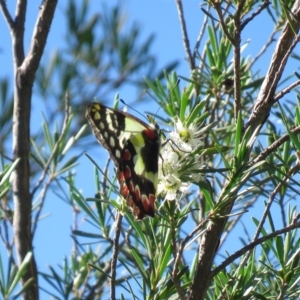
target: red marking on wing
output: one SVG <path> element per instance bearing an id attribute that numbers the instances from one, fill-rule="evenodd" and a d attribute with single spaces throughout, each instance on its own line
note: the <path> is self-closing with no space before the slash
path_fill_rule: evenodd
<path id="1" fill-rule="evenodd" d="M 120 183 L 125 181 L 124 173 L 122 172 L 118 172 L 117 175 L 118 175 L 118 179 Z"/>
<path id="2" fill-rule="evenodd" d="M 127 198 L 130 193 L 125 183 L 123 184 L 122 185 L 120 189 L 122 190 L 120 192 L 123 197 L 126 198 Z"/>
<path id="3" fill-rule="evenodd" d="M 149 197 L 149 199 L 147 195 L 143 194 L 141 198 L 142 203 L 143 207 L 146 212 L 153 211 L 154 211 L 154 203 L 155 199 L 154 195 L 150 194 Z"/>
<path id="4" fill-rule="evenodd" d="M 134 193 L 134 186 L 131 180 L 128 185 L 128 188 L 131 193 Z"/>
<path id="5" fill-rule="evenodd" d="M 125 198 L 127 198 L 130 193 L 130 192 L 127 186 L 125 181 L 124 174 L 123 172 L 118 172 L 118 176 L 120 187 L 120 194 Z"/>
<path id="6" fill-rule="evenodd" d="M 127 166 L 126 166 L 124 171 L 124 175 L 125 179 L 127 179 L 131 178 L 131 171 L 129 167 Z"/>
<path id="7" fill-rule="evenodd" d="M 129 151 L 126 149 L 123 154 L 123 158 L 122 156 L 123 160 L 129 161 L 131 159 L 131 155 L 130 151 Z"/>
<path id="8" fill-rule="evenodd" d="M 151 194 L 149 194 L 150 206 L 154 212 L 155 203 L 155 199 L 156 199 L 155 195 Z"/>
<path id="9" fill-rule="evenodd" d="M 157 138 L 157 132 L 154 130 L 150 128 L 148 128 L 144 130 L 144 132 L 149 138 L 150 139 L 155 140 L 153 139 Z"/>
<path id="10" fill-rule="evenodd" d="M 139 200 L 141 196 L 139 186 L 136 185 L 135 190 L 136 199 Z"/>

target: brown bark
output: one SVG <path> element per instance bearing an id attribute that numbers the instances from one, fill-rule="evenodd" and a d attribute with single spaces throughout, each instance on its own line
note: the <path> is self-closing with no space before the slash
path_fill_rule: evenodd
<path id="1" fill-rule="evenodd" d="M 292 11 L 293 15 L 291 24 L 287 21 L 283 28 L 270 64 L 269 70 L 262 85 L 258 98 L 248 122 L 247 126 L 251 126 L 253 132 L 260 126 L 262 126 L 269 114 L 271 108 L 275 101 L 274 101 L 276 89 L 292 49 L 298 41 L 296 34 L 299 30 L 300 26 L 300 0 L 297 0 L 294 4 Z M 216 248 L 224 228 L 227 221 L 226 217 L 221 218 L 217 218 L 208 224 L 205 234 L 202 236 L 197 266 L 195 275 L 189 297 L 189 300 L 204 299 L 212 279 L 211 274 L 211 270 Z M 232 196 L 232 204 L 225 207 L 221 214 L 223 217 L 229 214 L 234 201 L 234 196 Z"/>
<path id="2" fill-rule="evenodd" d="M 12 186 L 13 190 L 14 206 L 14 217 L 13 221 L 14 233 L 18 262 L 19 266 L 28 252 L 33 252 L 31 225 L 31 221 L 32 197 L 30 191 L 30 122 L 31 108 L 32 88 L 36 72 L 39 65 L 54 14 L 57 2 L 56 0 L 47 0 L 42 2 L 36 24 L 33 34 L 30 48 L 28 54 L 24 57 L 24 42 L 25 20 L 27 5 L 27 1 L 21 0 L 17 1 L 15 18 L 12 18 L 6 6 L 5 1 L 1 0 L 0 5 L 10 30 L 13 44 L 14 70 L 15 77 L 14 94 L 13 136 L 13 153 L 14 159 L 20 159 L 14 173 Z M 36 263 L 33 255 L 27 270 L 23 276 L 21 281 L 23 286 L 30 278 L 34 282 L 23 294 L 23 299 L 38 299 L 38 279 Z"/>
<path id="3" fill-rule="evenodd" d="M 272 106 L 275 103 L 274 99 L 276 91 L 278 84 L 286 65 L 288 59 L 291 53 L 298 41 L 297 33 L 298 33 L 300 26 L 300 1 L 298 0 L 293 4 L 291 20 L 291 22 L 287 21 L 283 28 L 271 61 L 269 69 L 263 82 L 256 102 L 254 108 L 250 117 L 247 126 L 252 126 L 252 132 L 259 126 L 260 126 L 264 123 L 268 116 Z"/>

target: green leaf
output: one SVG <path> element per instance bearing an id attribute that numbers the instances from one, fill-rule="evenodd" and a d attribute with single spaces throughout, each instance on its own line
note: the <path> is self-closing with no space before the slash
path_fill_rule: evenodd
<path id="1" fill-rule="evenodd" d="M 9 180 L 9 178 L 12 172 L 14 171 L 20 160 L 20 158 L 17 158 L 9 167 L 6 171 L 5 169 L 4 176 L 3 173 L 0 173 L 0 179 L 1 177 L 0 186 L 2 186 L 5 182 L 5 181 Z"/>
<path id="2" fill-rule="evenodd" d="M 145 268 L 142 260 L 139 253 L 135 248 L 131 248 L 130 251 L 134 259 L 137 264 L 138 269 L 144 281 L 144 282 L 148 287 L 149 289 L 150 285 L 149 274 Z"/>
<path id="3" fill-rule="evenodd" d="M 284 247 L 283 240 L 281 236 L 276 236 L 275 240 L 276 244 L 276 255 L 280 263 L 283 270 L 285 270 L 286 265 L 285 267 L 284 254 Z"/>
<path id="4" fill-rule="evenodd" d="M 22 277 L 26 271 L 32 258 L 32 253 L 30 252 L 28 252 L 22 262 L 11 284 L 7 293 L 7 296 L 11 295 L 17 284 L 21 282 L 20 281 Z M 23 290 L 24 292 L 24 288 L 28 288 L 29 285 L 33 283 L 33 281 L 31 280 L 27 282 L 26 286 L 23 286 L 22 292 Z"/>

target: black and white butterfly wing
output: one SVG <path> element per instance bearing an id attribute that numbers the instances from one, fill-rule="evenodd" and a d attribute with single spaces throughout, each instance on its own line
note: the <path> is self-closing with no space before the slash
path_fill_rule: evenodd
<path id="1" fill-rule="evenodd" d="M 109 151 L 111 157 L 114 162 L 117 169 L 117 175 L 120 186 L 120 194 L 126 199 L 127 205 L 131 208 L 136 219 L 142 219 L 145 215 L 154 216 L 154 205 L 156 194 L 158 179 L 158 161 L 160 145 L 159 129 L 152 124 L 148 125 L 134 116 L 124 112 L 107 107 L 99 103 L 91 103 L 87 109 L 86 116 L 94 134 L 99 142 Z"/>

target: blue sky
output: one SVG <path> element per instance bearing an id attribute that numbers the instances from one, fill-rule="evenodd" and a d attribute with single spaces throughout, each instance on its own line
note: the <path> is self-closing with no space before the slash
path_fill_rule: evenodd
<path id="1" fill-rule="evenodd" d="M 158 58 L 159 65 L 163 65 L 170 61 L 179 59 L 181 63 L 177 70 L 178 74 L 189 77 L 189 70 L 186 62 L 177 10 L 173 0 L 157 0 L 145 1 L 129 0 L 124 3 L 124 8 L 127 13 L 129 22 L 136 21 L 140 23 L 146 37 L 153 32 L 157 36 L 152 49 Z M 41 221 L 34 241 L 36 257 L 40 271 L 48 271 L 47 265 L 61 264 L 64 256 L 68 256 L 72 248 L 72 241 L 70 237 L 73 215 L 69 206 L 53 195 L 48 198 L 43 211 L 43 215 L 51 214 Z M 257 22 L 244 31 L 242 38 L 243 42 L 250 41 L 244 53 L 251 56 L 256 55 L 273 29 L 272 24 L 264 22 L 264 16 L 259 16 Z M 58 49 L 64 45 L 65 23 L 63 14 L 67 1 L 60 1 L 58 5 L 43 59 L 47 59 L 54 50 Z M 205 14 L 200 10 L 199 1 L 193 0 L 183 1 L 184 11 L 186 16 L 188 32 L 191 46 L 195 44 Z M 0 31 L 2 36 L 0 44 L 0 62 L 1 66 L 0 77 L 9 76 L 13 77 L 12 69 L 11 42 L 7 27 L 1 15 L 0 20 Z M 77 180 L 78 188 L 83 190 L 84 195 L 89 196 L 94 195 L 93 166 L 84 155 L 80 160 L 81 166 L 75 170 L 79 175 Z M 31 34 L 39 8 L 39 3 L 29 3 L 26 27 L 26 50 L 30 41 Z M 33 103 L 33 110 L 32 120 L 39 129 L 41 125 L 41 114 L 36 103 Z M 265 54 L 266 60 L 258 66 L 261 71 L 265 72 L 268 67 L 271 51 Z M 133 96 L 124 89 L 121 91 L 123 98 L 128 99 Z M 100 151 L 98 148 L 88 151 L 92 156 Z M 119 1 L 104 1 L 108 3 L 119 3 Z M 97 7 L 95 1 L 93 5 L 96 12 Z M 40 299 L 49 299 L 46 295 Z M 3 249 L 0 244 L 0 250 L 3 254 Z M 247 216 L 250 223 L 251 216 Z"/>

